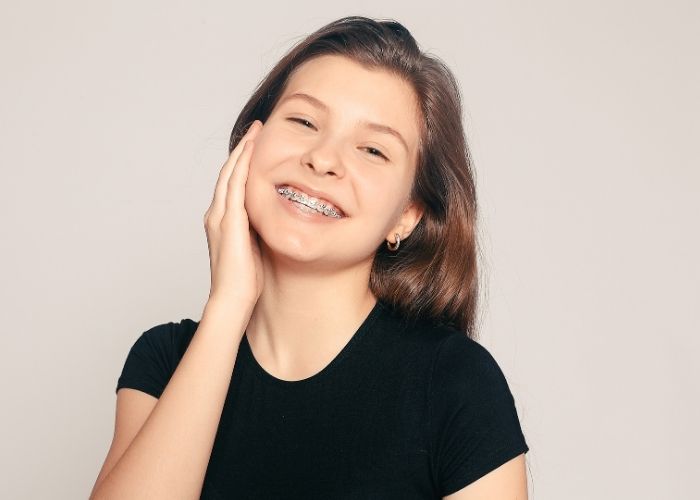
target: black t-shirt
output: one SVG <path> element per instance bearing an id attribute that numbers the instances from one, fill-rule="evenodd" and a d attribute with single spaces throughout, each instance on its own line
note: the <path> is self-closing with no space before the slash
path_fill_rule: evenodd
<path id="1" fill-rule="evenodd" d="M 205 477 L 201 499 L 293 498 L 314 499 L 435 499 L 453 493 L 529 449 L 522 432 L 512 394 L 500 368 L 487 349 L 454 328 L 421 321 L 409 325 L 393 308 L 379 300 L 351 339 L 325 368 L 304 380 L 286 381 L 270 375 L 256 362 L 245 334 L 241 341 Z M 139 336 L 128 354 L 116 388 L 130 387 L 159 398 L 200 323 L 189 319 L 156 325 Z"/>

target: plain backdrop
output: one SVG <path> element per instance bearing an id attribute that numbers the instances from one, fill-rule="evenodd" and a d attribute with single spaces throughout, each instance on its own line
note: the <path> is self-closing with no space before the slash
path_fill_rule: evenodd
<path id="1" fill-rule="evenodd" d="M 202 217 L 210 202 L 234 121 L 256 84 L 294 43 L 329 21 L 351 14 L 396 19 L 409 28 L 423 49 L 443 58 L 458 78 L 464 101 L 464 122 L 475 161 L 484 252 L 481 343 L 494 354 L 509 382 L 530 449 L 527 458 L 531 497 L 539 500 L 628 499 L 696 499 L 699 405 L 700 203 L 698 148 L 700 15 L 697 1 L 551 1 L 369 2 L 340 2 L 86 1 L 2 2 L 0 13 L 0 171 L 2 232 L 0 306 L 2 310 L 0 497 L 10 499 L 74 499 L 88 496 L 112 439 L 117 379 L 130 346 L 143 331 L 156 324 L 200 316 L 209 291 L 209 260 Z"/>

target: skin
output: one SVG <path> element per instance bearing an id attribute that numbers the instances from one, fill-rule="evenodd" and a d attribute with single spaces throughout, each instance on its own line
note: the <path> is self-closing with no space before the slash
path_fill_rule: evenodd
<path id="1" fill-rule="evenodd" d="M 387 72 L 366 69 L 349 59 L 334 55 L 318 57 L 304 63 L 291 77 L 277 105 L 256 137 L 246 184 L 245 205 L 251 225 L 259 235 L 264 271 L 264 285 L 245 332 L 255 357 L 267 372 L 283 380 L 299 380 L 317 374 L 336 356 L 353 335 L 376 302 L 368 286 L 371 264 L 377 247 L 387 241 L 395 242 L 394 232 L 405 240 L 419 221 L 422 211 L 407 202 L 417 160 L 419 134 L 416 96 L 408 84 Z M 300 182 L 332 195 L 349 217 L 326 224 L 310 223 L 288 213 L 282 205 L 274 186 L 286 182 Z M 400 133 L 407 146 L 391 135 L 364 128 L 358 122 L 363 120 L 388 125 Z M 286 97 L 296 93 L 307 93 L 323 102 L 329 109 L 323 110 L 302 99 Z M 302 119 L 307 122 L 294 122 L 290 118 Z"/>

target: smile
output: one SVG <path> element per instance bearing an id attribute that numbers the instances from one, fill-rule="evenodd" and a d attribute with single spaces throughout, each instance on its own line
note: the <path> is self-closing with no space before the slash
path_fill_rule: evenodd
<path id="1" fill-rule="evenodd" d="M 344 217 L 341 211 L 329 203 L 307 195 L 302 192 L 298 192 L 292 189 L 288 186 L 281 186 L 277 188 L 277 192 L 282 196 L 292 201 L 296 202 L 316 211 L 326 216 L 339 219 Z"/>

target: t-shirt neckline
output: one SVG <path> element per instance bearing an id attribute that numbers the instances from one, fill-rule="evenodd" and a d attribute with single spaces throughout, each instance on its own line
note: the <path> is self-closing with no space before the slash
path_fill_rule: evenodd
<path id="1" fill-rule="evenodd" d="M 376 303 L 350 339 L 343 347 L 337 355 L 325 366 L 321 370 L 306 378 L 298 380 L 286 380 L 278 378 L 267 372 L 258 362 L 253 353 L 245 333 L 244 334 L 240 345 L 244 353 L 257 375 L 270 382 L 276 385 L 286 387 L 300 387 L 315 383 L 325 378 L 343 362 L 372 327 L 376 320 L 387 306 L 382 303 L 381 299 L 377 299 Z"/>

